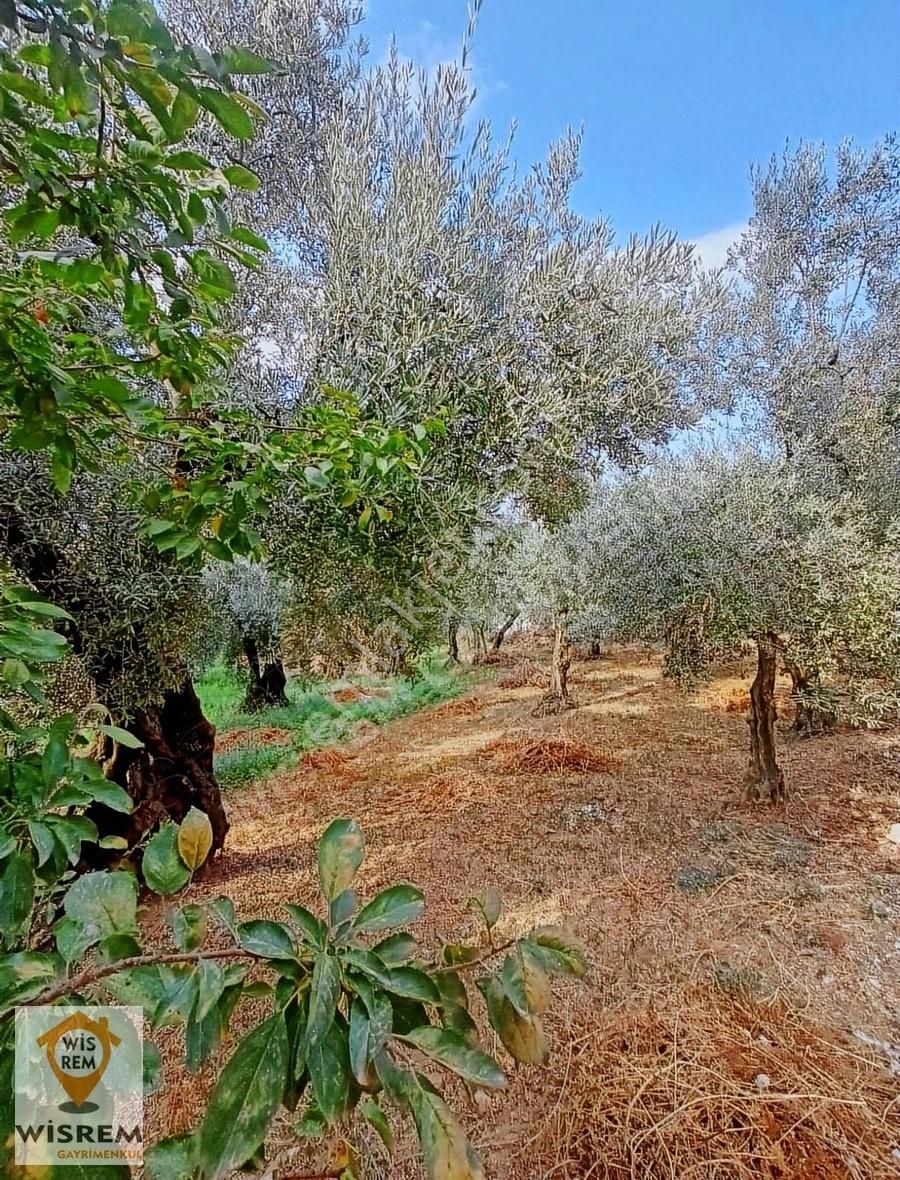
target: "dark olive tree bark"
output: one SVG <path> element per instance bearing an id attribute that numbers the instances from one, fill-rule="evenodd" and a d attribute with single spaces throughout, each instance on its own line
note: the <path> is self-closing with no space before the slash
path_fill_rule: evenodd
<path id="1" fill-rule="evenodd" d="M 501 626 L 498 629 L 494 636 L 492 643 L 492 650 L 499 651 L 509 630 L 514 624 L 519 617 L 520 612 L 516 611 L 508 616 Z"/>
<path id="2" fill-rule="evenodd" d="M 567 626 L 565 616 L 561 615 L 557 620 L 554 630 L 554 638 L 550 669 L 550 684 L 549 689 L 534 711 L 535 716 L 553 715 L 576 707 L 568 691 L 568 676 L 572 661 L 572 649 L 567 637 Z"/>
<path id="3" fill-rule="evenodd" d="M 242 644 L 250 675 L 250 680 L 243 704 L 244 711 L 255 712 L 271 707 L 282 707 L 290 704 L 286 694 L 287 678 L 282 661 L 276 657 L 263 663 L 260 659 L 258 649 L 255 639 L 248 635 L 243 638 Z"/>
<path id="4" fill-rule="evenodd" d="M 744 784 L 744 795 L 747 800 L 777 802 L 785 798 L 784 775 L 777 761 L 775 730 L 777 715 L 774 697 L 777 669 L 777 637 L 770 631 L 755 637 L 758 652 L 757 671 L 750 690 L 750 713 L 748 719 L 750 734 L 750 758 Z"/>
<path id="5" fill-rule="evenodd" d="M 181 822 L 192 806 L 204 812 L 209 818 L 213 835 L 212 853 L 222 849 L 229 826 L 213 769 L 215 727 L 206 719 L 190 678 L 186 677 L 180 688 L 165 692 L 160 704 L 137 710 L 126 726 L 144 745 L 138 750 L 119 745 L 109 748 L 110 755 L 105 764 L 106 775 L 127 790 L 134 801 L 134 810 L 126 815 L 97 805 L 91 812 L 102 833 L 120 835 L 132 846 L 167 819 Z"/>
<path id="6" fill-rule="evenodd" d="M 459 621 L 453 618 L 448 625 L 448 652 L 450 661 L 456 664 L 460 663 L 460 657 L 458 637 L 459 633 Z"/>

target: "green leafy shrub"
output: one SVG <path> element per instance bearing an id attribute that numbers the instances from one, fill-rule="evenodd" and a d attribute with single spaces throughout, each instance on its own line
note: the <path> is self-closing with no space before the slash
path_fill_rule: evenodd
<path id="1" fill-rule="evenodd" d="M 484 941 L 474 945 L 446 943 L 429 956 L 406 929 L 422 916 L 426 899 L 413 885 L 398 883 L 361 905 L 352 885 L 364 857 L 364 835 L 354 821 L 338 818 L 324 832 L 318 847 L 321 916 L 299 904 L 286 904 L 287 921 L 237 920 L 232 902 L 224 896 L 206 905 L 188 904 L 170 912 L 169 923 L 176 950 L 143 950 L 138 940 L 136 877 L 128 871 L 94 872 L 78 878 L 65 893 L 62 916 L 52 925 L 56 951 L 15 949 L 0 960 L 0 1071 L 10 1068 L 12 1009 L 17 1004 L 114 1001 L 143 1005 L 152 1030 L 183 1024 L 187 1067 L 198 1071 L 220 1045 L 241 998 L 266 999 L 268 1013 L 239 1041 L 219 1077 L 202 1120 L 191 1133 L 159 1142 L 148 1154 L 147 1173 L 151 1180 L 213 1180 L 240 1166 L 259 1163 L 267 1130 L 280 1107 L 296 1113 L 295 1130 L 299 1138 L 319 1138 L 357 1113 L 375 1128 L 388 1152 L 393 1148 L 392 1117 L 411 1117 L 431 1180 L 475 1180 L 483 1173 L 457 1119 L 421 1069 L 438 1067 L 476 1089 L 502 1089 L 506 1081 L 502 1067 L 481 1047 L 472 978 L 488 1020 L 514 1061 L 544 1065 L 550 1053 L 540 1017 L 550 1003 L 552 978 L 585 974 L 585 955 L 564 929 L 545 925 L 498 945 L 492 936 L 502 909 L 495 889 L 473 900 L 484 922 Z M 192 809 L 182 824 L 163 827 L 145 846 L 142 869 L 148 886 L 166 897 L 182 889 L 206 860 L 213 839 L 207 816 Z M 20 898 L 15 915 L 17 946 L 25 947 L 31 916 L 35 862 L 12 840 L 2 846 L 3 878 L 11 899 Z M 231 944 L 223 950 L 204 950 L 212 925 L 225 929 Z M 2 1096 L 0 1133 L 11 1131 L 11 1095 Z M 146 1055 L 152 1067 L 159 1055 L 151 1044 Z M 69 975 L 75 962 L 87 959 L 87 965 Z M 354 1177 L 354 1165 L 348 1162 L 343 1176 Z"/>

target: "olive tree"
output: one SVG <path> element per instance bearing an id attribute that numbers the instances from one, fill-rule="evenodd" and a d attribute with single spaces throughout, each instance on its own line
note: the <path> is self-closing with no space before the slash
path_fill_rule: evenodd
<path id="1" fill-rule="evenodd" d="M 688 419 L 689 352 L 710 294 L 693 268 L 689 246 L 658 230 L 616 249 L 610 226 L 575 215 L 570 196 L 578 173 L 579 137 L 568 133 L 552 147 L 544 164 L 523 177 L 515 176 L 508 144 L 496 146 L 487 123 L 472 123 L 473 91 L 467 61 L 469 31 L 458 59 L 430 74 L 394 54 L 373 66 L 347 48 L 333 60 L 344 81 L 315 112 L 315 179 L 305 173 L 291 179 L 296 215 L 281 228 L 290 243 L 266 265 L 280 272 L 267 295 L 258 275 L 248 309 L 266 345 L 262 375 L 248 384 L 272 405 L 312 396 L 322 382 L 359 391 L 364 407 L 405 427 L 440 413 L 446 430 L 412 494 L 405 532 L 390 535 L 392 569 L 402 572 L 371 607 L 375 616 L 399 587 L 434 581 L 427 572 L 441 562 L 445 537 L 451 532 L 464 546 L 477 526 L 511 491 L 541 502 L 557 471 L 591 465 L 603 454 L 623 462 Z M 297 16 L 262 21 L 253 44 L 291 74 L 300 69 L 292 48 L 309 5 L 299 5 Z M 289 530 L 289 546 L 270 545 L 296 586 L 317 561 L 303 528 Z M 257 339 L 248 341 L 236 373 L 237 396 L 243 396 L 245 372 L 260 369 Z M 257 163 L 262 177 L 292 171 L 294 152 L 285 150 Z M 281 20 L 299 26 L 282 39 Z M 261 85 L 281 86 L 279 71 Z"/>
<path id="2" fill-rule="evenodd" d="M 785 789 L 776 754 L 774 692 L 778 661 L 820 668 L 823 676 L 854 682 L 885 676 L 895 684 L 898 678 L 900 574 L 895 545 L 875 542 L 852 504 L 808 495 L 783 459 L 748 449 L 730 455 L 697 449 L 677 459 L 665 458 L 643 473 L 600 491 L 592 504 L 572 527 L 582 530 L 591 541 L 592 567 L 589 580 L 621 638 L 666 643 L 666 671 L 683 683 L 707 672 L 713 660 L 738 653 L 748 639 L 757 645 L 757 669 L 750 693 L 750 760 L 746 780 L 748 797 L 780 799 Z"/>
<path id="3" fill-rule="evenodd" d="M 754 210 L 747 229 L 730 252 L 728 271 L 733 280 L 730 299 L 722 303 L 721 331 L 708 373 L 749 423 L 790 462 L 797 485 L 824 497 L 853 497 L 857 512 L 865 514 L 874 533 L 882 539 L 896 517 L 899 441 L 897 430 L 896 393 L 900 364 L 900 154 L 896 137 L 889 136 L 868 151 L 844 142 L 831 157 L 823 148 L 806 144 L 752 171 Z M 790 665 L 801 723 L 823 723 L 812 707 L 820 676 L 816 666 Z"/>
<path id="4" fill-rule="evenodd" d="M 867 152 L 844 142 L 831 157 L 823 148 L 806 144 L 752 171 L 754 209 L 747 228 L 730 252 L 728 272 L 734 279 L 730 302 L 723 304 L 727 321 L 720 353 L 722 366 L 715 375 L 739 409 L 752 414 L 783 455 L 814 463 L 845 490 L 862 490 L 868 448 L 886 441 L 865 439 L 878 423 L 880 433 L 890 429 L 900 351 L 900 150 L 896 136 L 889 136 Z"/>

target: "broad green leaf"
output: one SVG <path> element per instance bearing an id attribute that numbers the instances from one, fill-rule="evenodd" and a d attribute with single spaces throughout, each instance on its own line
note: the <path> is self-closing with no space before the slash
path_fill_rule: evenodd
<path id="1" fill-rule="evenodd" d="M 129 969 L 118 974 L 106 977 L 103 981 L 103 986 L 120 1004 L 143 1007 L 149 1020 L 156 1011 L 166 989 L 166 984 L 161 968 L 154 966 Z"/>
<path id="2" fill-rule="evenodd" d="M 69 864 L 74 865 L 80 860 L 82 843 L 94 843 L 97 838 L 96 825 L 85 816 L 71 816 L 65 817 L 47 816 L 47 823 L 51 828 L 55 838 L 65 851 Z M 101 841 L 101 847 L 109 847 L 110 845 Z M 123 841 L 124 845 L 127 849 L 127 843 Z"/>
<path id="3" fill-rule="evenodd" d="M 294 939 L 286 926 L 282 923 L 265 920 L 253 920 L 240 924 L 237 928 L 237 937 L 240 944 L 247 951 L 262 958 L 273 959 L 290 959 L 295 953 Z"/>
<path id="4" fill-rule="evenodd" d="M 63 970 L 63 962 L 58 955 L 25 951 L 0 958 L 0 1009 L 15 1004 L 23 1004 L 39 995 Z"/>
<path id="5" fill-rule="evenodd" d="M 508 998 L 518 1013 L 525 1017 L 542 1013 L 549 1005 L 551 994 L 549 979 L 540 962 L 526 941 L 517 945 L 505 958 L 499 973 L 499 977 Z"/>
<path id="6" fill-rule="evenodd" d="M 102 958 L 105 962 L 113 963 L 141 954 L 141 947 L 137 939 L 133 934 L 123 933 L 115 933 L 104 938 L 99 946 Z"/>
<path id="7" fill-rule="evenodd" d="M 423 971 L 410 967 L 388 968 L 374 953 L 354 948 L 342 952 L 342 956 L 349 965 L 375 981 L 379 986 L 395 995 L 431 1004 L 440 1004 L 440 994 L 433 980 Z"/>
<path id="8" fill-rule="evenodd" d="M 324 923 L 304 907 L 293 903 L 286 903 L 285 908 L 308 942 L 314 947 L 318 948 L 323 947 L 327 934 Z"/>
<path id="9" fill-rule="evenodd" d="M 389 968 L 389 981 L 388 990 L 396 995 L 420 1001 L 424 1003 L 436 1005 L 440 1003 L 440 994 L 433 980 L 423 971 L 410 967 Z"/>
<path id="10" fill-rule="evenodd" d="M 317 1105 L 329 1123 L 333 1123 L 347 1113 L 350 1105 L 350 1089 L 351 1075 L 348 1045 L 348 1029 L 342 1018 L 337 1015 L 322 1038 L 309 1045 L 307 1052 L 307 1067 Z"/>
<path id="11" fill-rule="evenodd" d="M 459 944 L 448 943 L 443 945 L 441 955 L 443 962 L 448 965 L 463 965 L 474 962 L 484 954 L 483 948 Z"/>
<path id="12" fill-rule="evenodd" d="M 434 973 L 432 977 L 440 993 L 442 1002 L 453 1002 L 465 1008 L 469 1007 L 469 1000 L 467 990 L 459 973 L 455 971 L 442 970 Z"/>
<path id="13" fill-rule="evenodd" d="M 357 897 L 353 889 L 346 889 L 335 898 L 329 905 L 329 918 L 331 926 L 335 929 L 350 921 L 357 909 Z"/>
<path id="14" fill-rule="evenodd" d="M 234 905 L 231 899 L 223 896 L 215 899 L 209 903 L 209 909 L 226 929 L 231 933 L 233 937 L 237 938 L 237 925 Z"/>
<path id="15" fill-rule="evenodd" d="M 370 1060 L 385 1045 L 391 1033 L 393 1021 L 393 1010 L 388 997 L 373 987 L 367 980 L 355 978 L 352 984 L 365 1008 L 369 1019 L 368 1034 L 369 1047 L 368 1052 Z"/>
<path id="16" fill-rule="evenodd" d="M 279 1104 L 288 1070 L 288 1038 L 283 1013 L 277 1013 L 264 1021 L 245 1036 L 223 1070 L 213 1091 L 199 1133 L 199 1160 L 206 1180 L 214 1180 L 239 1167 L 252 1157 L 263 1141 L 270 1122 Z"/>
<path id="17" fill-rule="evenodd" d="M 369 1058 L 369 1041 L 370 1019 L 366 1005 L 358 997 L 353 1000 L 350 1011 L 348 1044 L 349 1048 L 349 1059 L 352 1073 L 359 1085 L 371 1090 L 373 1073 Z"/>
<path id="18" fill-rule="evenodd" d="M 314 966 L 309 995 L 309 1012 L 306 1037 L 307 1050 L 321 1040 L 327 1033 L 333 1022 L 341 990 L 341 969 L 338 960 L 323 950 L 317 955 Z"/>
<path id="19" fill-rule="evenodd" d="M 262 74 L 271 72 L 273 68 L 273 63 L 243 47 L 228 47 L 222 51 L 221 56 L 223 66 L 228 73 L 241 75 Z"/>
<path id="20" fill-rule="evenodd" d="M 479 1161 L 472 1149 L 458 1121 L 443 1101 L 423 1079 L 417 1078 L 418 1084 L 409 1087 L 409 1105 L 415 1124 L 429 1180 L 483 1180 L 483 1172 Z"/>
<path id="21" fill-rule="evenodd" d="M 144 744 L 126 729 L 112 725 L 98 725 L 97 730 L 117 743 L 127 748 L 134 749 L 142 749 Z"/>
<path id="22" fill-rule="evenodd" d="M 151 1023 L 154 1028 L 176 1025 L 181 1022 L 187 1022 L 197 1002 L 199 986 L 199 973 L 197 965 L 189 967 L 181 966 L 171 968 L 164 976 L 165 984 L 161 998 L 153 1014 Z"/>
<path id="23" fill-rule="evenodd" d="M 268 242 L 245 226 L 241 225 L 234 225 L 230 232 L 230 237 L 234 240 L 253 249 L 263 252 L 269 252 L 270 248 Z"/>
<path id="24" fill-rule="evenodd" d="M 176 142 L 182 139 L 187 132 L 196 123 L 199 107 L 193 97 L 184 90 L 179 90 L 171 109 L 169 123 L 171 141 Z"/>
<path id="25" fill-rule="evenodd" d="M 389 1156 L 393 1156 L 394 1143 L 393 1134 L 389 1123 L 382 1109 L 374 1099 L 367 1099 L 360 1105 L 359 1110 L 362 1115 L 378 1134 Z"/>
<path id="26" fill-rule="evenodd" d="M 176 841 L 178 852 L 183 862 L 192 873 L 197 871 L 205 862 L 212 847 L 213 835 L 210 820 L 206 813 L 192 806 L 178 828 Z"/>
<path id="27" fill-rule="evenodd" d="M 361 830 L 354 820 L 336 819 L 326 830 L 320 840 L 318 850 L 318 869 L 321 888 L 324 896 L 330 902 L 350 887 L 364 857 L 364 838 Z"/>
<path id="28" fill-rule="evenodd" d="M 231 1015 L 242 994 L 249 994 L 249 988 L 246 993 L 241 982 L 227 985 L 218 1001 L 202 1020 L 193 1019 L 188 1022 L 185 1031 L 186 1064 L 191 1073 L 198 1072 L 210 1055 L 219 1045 L 228 1027 Z M 226 983 L 228 978 L 226 970 Z"/>
<path id="29" fill-rule="evenodd" d="M 254 126 L 250 116 L 241 104 L 228 95 L 214 88 L 202 86 L 197 88 L 196 95 L 201 105 L 213 114 L 220 126 L 229 134 L 238 139 L 251 139 L 254 134 Z"/>
<path id="30" fill-rule="evenodd" d="M 195 1136 L 190 1133 L 162 1140 L 148 1149 L 144 1157 L 144 1180 L 189 1180 L 193 1176 L 196 1165 L 197 1145 Z"/>
<path id="31" fill-rule="evenodd" d="M 403 1039 L 413 1044 L 426 1055 L 457 1074 L 471 1084 L 487 1088 L 499 1089 L 505 1087 L 506 1081 L 504 1073 L 493 1059 L 482 1051 L 472 1048 L 455 1032 L 431 1026 L 427 1026 L 408 1033 Z"/>
<path id="32" fill-rule="evenodd" d="M 190 264 L 202 282 L 213 289 L 214 297 L 221 298 L 233 294 L 236 289 L 236 281 L 228 264 L 205 250 L 198 250 L 189 257 Z M 198 538 L 188 537 L 183 539 L 185 545 L 191 546 L 186 551 L 178 552 L 178 545 L 175 551 L 179 557 L 184 557 L 195 551 L 199 547 L 192 544 Z"/>
<path id="33" fill-rule="evenodd" d="M 460 1036 L 466 1044 L 474 1048 L 479 1048 L 480 1036 L 478 1026 L 466 1008 L 454 1002 L 445 1000 L 441 1009 L 441 1019 L 442 1025 Z"/>
<path id="34" fill-rule="evenodd" d="M 27 825 L 29 833 L 37 855 L 37 867 L 44 865 L 53 853 L 56 846 L 52 830 L 43 822 L 36 820 L 28 820 Z"/>
<path id="35" fill-rule="evenodd" d="M 377 943 L 372 949 L 373 953 L 388 967 L 400 966 L 406 964 L 416 953 L 418 949 L 415 939 L 409 934 L 404 932 L 398 932 Z"/>
<path id="36" fill-rule="evenodd" d="M 94 872 L 76 879 L 65 895 L 64 909 L 67 916 L 80 924 L 84 933 L 93 943 L 116 933 L 137 934 L 137 883 L 133 874 L 126 872 Z"/>
<path id="37" fill-rule="evenodd" d="M 46 744 L 42 756 L 42 773 L 47 786 L 52 787 L 68 772 L 70 763 L 70 756 L 66 742 L 58 737 L 51 737 Z"/>
<path id="38" fill-rule="evenodd" d="M 485 998 L 489 1020 L 505 1047 L 517 1062 L 545 1065 L 549 1059 L 549 1050 L 540 1020 L 537 1016 L 520 1016 L 507 996 L 501 981 L 492 975 L 478 980 L 478 986 Z"/>
<path id="39" fill-rule="evenodd" d="M 471 904 L 481 915 L 488 929 L 492 929 L 499 921 L 502 905 L 501 897 L 496 887 L 488 886 L 471 899 Z"/>
<path id="40" fill-rule="evenodd" d="M 163 826 L 149 841 L 145 849 L 142 862 L 142 868 L 144 879 L 148 887 L 158 894 L 166 896 L 176 893 L 191 880 L 191 872 L 180 856 L 177 845 L 178 829 L 176 825 L 170 823 Z"/>
<path id="41" fill-rule="evenodd" d="M 587 960 L 582 946 L 567 930 L 557 926 L 543 926 L 533 930 L 523 942 L 533 956 L 548 973 L 555 975 L 566 975 L 581 978 L 587 973 Z"/>
<path id="42" fill-rule="evenodd" d="M 162 161 L 163 166 L 174 170 L 206 172 L 211 171 L 213 167 L 209 160 L 194 151 L 182 150 L 170 154 L 164 157 Z"/>
<path id="43" fill-rule="evenodd" d="M 191 1015 L 194 1020 L 203 1021 L 220 999 L 225 986 L 225 972 L 219 963 L 213 959 L 204 959 L 197 964 L 197 997 L 195 1009 Z"/>
<path id="44" fill-rule="evenodd" d="M 404 925 L 417 921 L 424 911 L 424 894 L 413 886 L 401 884 L 385 890 L 374 898 L 361 909 L 354 922 L 354 927 L 357 932 L 374 932 L 400 925 Z"/>
<path id="45" fill-rule="evenodd" d="M 201 906 L 194 904 L 188 904 L 181 908 L 172 910 L 167 915 L 168 923 L 171 929 L 174 943 L 179 950 L 190 951 L 197 949 L 203 942 L 206 930 L 207 916 L 205 909 Z"/>
<path id="46" fill-rule="evenodd" d="M 98 843 L 100 848 L 111 850 L 127 850 L 128 846 L 128 841 L 123 837 L 113 835 L 109 835 L 101 838 Z"/>
<path id="47" fill-rule="evenodd" d="M 260 186 L 259 176 L 242 166 L 236 165 L 227 165 L 222 168 L 222 173 L 234 187 L 247 191 L 257 191 Z"/>
<path id="48" fill-rule="evenodd" d="M 96 937 L 86 931 L 82 925 L 69 917 L 64 916 L 56 921 L 52 928 L 57 949 L 65 962 L 70 964 L 82 958 L 86 952 L 96 941 Z"/>
<path id="49" fill-rule="evenodd" d="M 70 784 L 62 787 L 53 794 L 48 801 L 48 807 L 54 808 L 66 806 L 82 806 L 90 802 L 95 801 L 121 813 L 129 813 L 133 808 L 133 801 L 126 791 L 116 784 L 99 777 L 86 784 L 74 786 Z"/>

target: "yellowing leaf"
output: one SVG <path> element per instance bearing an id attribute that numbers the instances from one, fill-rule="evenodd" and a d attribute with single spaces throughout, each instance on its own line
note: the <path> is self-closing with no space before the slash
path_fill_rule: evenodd
<path id="1" fill-rule="evenodd" d="M 178 829 L 177 844 L 178 851 L 185 865 L 193 872 L 202 866 L 209 854 L 213 838 L 211 824 L 207 815 L 193 806 Z"/>

